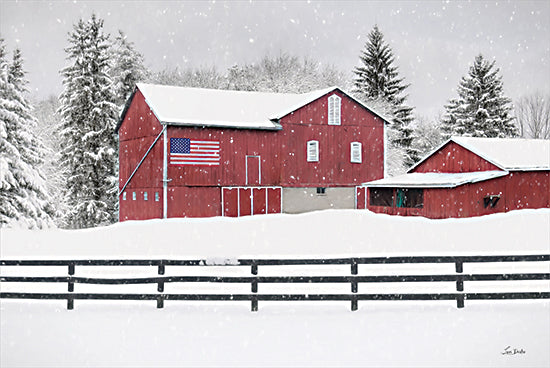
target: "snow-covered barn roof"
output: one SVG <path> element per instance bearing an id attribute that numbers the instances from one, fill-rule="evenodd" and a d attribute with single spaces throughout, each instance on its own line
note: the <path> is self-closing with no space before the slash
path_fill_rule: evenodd
<path id="1" fill-rule="evenodd" d="M 393 187 L 416 188 L 453 188 L 461 185 L 483 181 L 500 177 L 509 174 L 505 171 L 475 171 L 477 172 L 455 173 L 436 173 L 432 172 L 426 173 L 410 173 L 397 176 L 364 183 L 363 185 L 369 187 Z"/>
<path id="2" fill-rule="evenodd" d="M 335 90 L 339 90 L 362 106 L 387 122 L 391 121 L 380 114 L 376 112 L 337 87 L 332 87 L 301 94 L 240 91 L 194 88 L 138 83 L 137 87 L 144 96 L 150 108 L 161 123 L 168 125 L 255 129 L 278 130 L 282 128 L 278 120 L 296 110 Z M 118 131 L 126 113 L 125 109 L 117 127 Z"/>
<path id="3" fill-rule="evenodd" d="M 498 167 L 504 170 L 513 171 L 550 170 L 550 140 L 528 139 L 498 138 L 450 137 L 450 139 L 438 147 L 419 162 L 407 171 L 410 172 L 447 144 L 452 141 L 456 143 Z"/>

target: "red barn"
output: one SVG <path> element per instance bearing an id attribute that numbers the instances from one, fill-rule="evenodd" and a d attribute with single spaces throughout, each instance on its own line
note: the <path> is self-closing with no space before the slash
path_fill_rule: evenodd
<path id="1" fill-rule="evenodd" d="M 366 183 L 357 191 L 362 194 L 367 187 L 367 196 L 361 196 L 364 202 L 358 201 L 358 208 L 367 208 L 374 212 L 398 215 L 413 215 L 431 218 L 471 217 L 526 208 L 550 208 L 550 140 L 479 138 L 453 137 L 410 169 L 407 174 Z"/>
<path id="2" fill-rule="evenodd" d="M 139 84 L 128 101 L 117 128 L 119 136 L 119 190 L 120 220 L 130 220 L 175 217 L 237 216 L 284 212 L 295 213 L 328 208 L 355 208 L 355 187 L 366 181 L 384 178 L 385 118 L 336 87 L 300 94 L 286 94 L 215 90 L 143 84 Z"/>

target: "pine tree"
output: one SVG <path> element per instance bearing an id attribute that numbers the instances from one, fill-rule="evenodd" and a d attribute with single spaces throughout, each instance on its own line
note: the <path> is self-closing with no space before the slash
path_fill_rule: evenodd
<path id="1" fill-rule="evenodd" d="M 0 38 L 0 226 L 17 224 L 33 228 L 41 228 L 53 225 L 52 216 L 54 212 L 51 199 L 47 192 L 45 179 L 39 168 L 42 163 L 46 153 L 45 147 L 33 133 L 33 129 L 36 124 L 36 120 L 31 113 L 32 108 L 25 96 L 27 82 L 23 66 L 23 60 L 20 50 L 16 49 L 13 55 L 13 61 L 11 65 L 7 63 L 4 41 Z"/>
<path id="2" fill-rule="evenodd" d="M 61 161 L 66 171 L 65 199 L 69 209 L 65 216 L 65 226 L 72 228 L 81 228 L 108 224 L 116 221 L 117 197 L 117 143 L 114 131 L 116 126 L 117 108 L 111 80 L 109 76 L 109 48 L 108 35 L 103 33 L 103 21 L 92 14 L 91 20 L 84 22 L 81 18 L 69 35 L 70 46 L 66 49 L 71 64 L 62 70 L 64 90 L 60 96 L 61 104 L 59 111 L 61 117 L 60 128 L 62 146 Z"/>
<path id="3" fill-rule="evenodd" d="M 511 114 L 511 100 L 504 96 L 502 78 L 499 74 L 499 69 L 494 67 L 496 61 L 488 62 L 480 53 L 475 59 L 474 64 L 470 67 L 468 75 L 462 78 L 458 86 L 458 98 L 450 100 L 445 107 L 446 111 L 442 121 L 444 134 L 448 137 L 452 135 L 480 137 L 514 137 L 518 135 L 517 129 L 513 122 Z"/>
<path id="4" fill-rule="evenodd" d="M 147 78 L 147 71 L 143 64 L 143 55 L 135 49 L 133 42 L 128 41 L 126 36 L 123 32 L 119 30 L 119 34 L 115 39 L 111 48 L 112 56 L 112 65 L 110 75 L 113 82 L 116 98 L 115 102 L 121 109 L 135 88 L 136 83 L 143 81 Z"/>
<path id="5" fill-rule="evenodd" d="M 418 155 L 412 144 L 413 138 L 413 130 L 411 126 L 413 119 L 412 107 L 406 105 L 407 96 L 403 94 L 409 85 L 404 83 L 404 78 L 399 77 L 398 69 L 394 64 L 394 55 L 389 45 L 384 41 L 383 36 L 376 24 L 369 34 L 365 47 L 360 56 L 361 66 L 355 68 L 354 91 L 357 97 L 368 104 L 380 108 L 384 106 L 385 113 L 394 121 L 391 128 L 394 132 L 391 144 L 404 149 L 405 153 L 405 164 L 410 165 L 418 160 Z"/>

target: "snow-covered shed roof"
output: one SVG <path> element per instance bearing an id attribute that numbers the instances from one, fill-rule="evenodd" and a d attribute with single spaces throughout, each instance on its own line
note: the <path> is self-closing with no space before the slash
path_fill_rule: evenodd
<path id="1" fill-rule="evenodd" d="M 450 139 L 438 147 L 419 162 L 407 171 L 410 172 L 426 160 L 434 153 L 452 141 L 458 144 L 479 156 L 498 167 L 504 170 L 513 171 L 550 170 L 550 140 L 528 139 L 502 138 L 485 138 L 463 137 L 451 137 Z"/>
<path id="2" fill-rule="evenodd" d="M 500 177 L 509 174 L 505 171 L 476 171 L 478 172 L 454 173 L 436 173 L 432 172 L 426 173 L 410 173 L 369 182 L 362 184 L 368 187 L 392 187 L 415 188 L 453 188 L 461 185 L 483 181 Z"/>
<path id="3" fill-rule="evenodd" d="M 164 124 L 170 125 L 254 129 L 278 130 L 282 128 L 278 120 L 305 105 L 335 90 L 339 90 L 367 109 L 388 123 L 388 119 L 352 97 L 337 87 L 332 87 L 301 94 L 283 93 L 272 93 L 194 88 L 138 83 L 137 87 L 144 96 L 149 106 L 159 121 Z M 117 130 L 118 131 L 126 113 L 126 109 L 122 114 Z"/>

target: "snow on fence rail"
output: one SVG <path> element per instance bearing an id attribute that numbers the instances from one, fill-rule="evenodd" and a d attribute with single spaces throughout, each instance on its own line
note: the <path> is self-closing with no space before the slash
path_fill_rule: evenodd
<path id="1" fill-rule="evenodd" d="M 464 281 L 527 281 L 550 280 L 550 273 L 501 273 L 463 274 L 464 263 L 550 262 L 550 254 L 533 255 L 449 256 L 362 257 L 355 258 L 299 259 L 243 259 L 169 260 L 165 259 L 147 260 L 0 260 L 0 266 L 68 266 L 68 276 L 0 276 L 0 282 L 25 283 L 68 283 L 68 293 L 0 292 L 0 299 L 50 299 L 67 300 L 67 309 L 74 309 L 74 300 L 157 300 L 157 308 L 163 308 L 165 300 L 236 301 L 251 301 L 251 311 L 258 311 L 258 301 L 351 301 L 351 311 L 357 310 L 359 300 L 406 300 L 410 301 L 433 300 L 456 300 L 458 308 L 464 308 L 464 300 L 519 299 L 550 299 L 550 284 L 546 286 L 546 291 L 532 292 L 512 292 L 468 293 L 464 292 Z M 358 265 L 387 264 L 439 264 L 454 263 L 456 274 L 405 275 L 358 275 Z M 417 282 L 456 282 L 456 293 L 358 293 L 358 285 L 362 283 L 414 283 Z M 332 276 L 258 276 L 258 266 L 296 266 L 299 265 L 350 265 L 352 275 Z M 292 294 L 258 294 L 258 284 L 290 284 L 293 283 L 350 283 L 352 293 Z M 158 267 L 158 277 L 124 278 L 95 278 L 74 276 L 76 266 L 151 266 Z M 234 283 L 251 285 L 251 293 L 239 294 L 230 293 L 214 294 L 186 293 L 170 294 L 164 293 L 165 283 Z M 163 276 L 167 266 L 233 267 L 238 266 L 251 267 L 251 276 Z M 74 293 L 74 283 L 83 284 L 110 285 L 157 284 L 158 294 L 114 293 Z"/>

